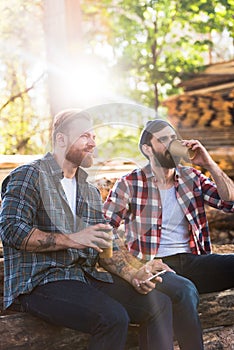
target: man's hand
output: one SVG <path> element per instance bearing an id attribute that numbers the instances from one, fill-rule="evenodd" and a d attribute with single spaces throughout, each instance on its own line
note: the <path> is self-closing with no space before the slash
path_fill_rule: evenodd
<path id="1" fill-rule="evenodd" d="M 213 160 L 206 149 L 198 140 L 192 140 L 194 139 L 190 140 L 182 140 L 182 144 L 187 147 L 192 149 L 195 153 L 195 154 L 191 161 L 192 161 L 193 164 L 206 168 L 210 166 L 214 161 Z"/>
<path id="2" fill-rule="evenodd" d="M 92 248 L 98 251 L 99 253 L 103 251 L 102 248 L 107 248 L 112 246 L 113 237 L 110 233 L 112 230 L 112 226 L 111 226 L 107 224 L 95 224 L 97 225 L 90 226 L 76 233 L 74 233 L 68 236 L 72 242 L 71 247 L 80 249 L 88 247 Z"/>
<path id="3" fill-rule="evenodd" d="M 132 284 L 137 291 L 142 294 L 147 294 L 155 288 L 155 284 L 157 283 L 161 283 L 162 281 L 162 277 L 158 276 L 153 281 L 149 281 L 148 278 L 159 272 L 164 270 L 174 272 L 169 266 L 163 263 L 161 259 L 155 259 L 147 263 L 136 272 L 132 281 Z"/>
<path id="4" fill-rule="evenodd" d="M 176 272 L 172 269 L 166 264 L 161 260 L 163 259 L 154 259 L 146 263 L 145 267 L 146 267 L 148 272 L 152 274 L 155 274 L 163 270 L 166 270 L 172 272 Z M 150 275 L 147 277 L 151 277 Z"/>
<path id="5" fill-rule="evenodd" d="M 203 167 L 208 170 L 211 176 L 216 184 L 218 193 L 221 199 L 225 201 L 234 201 L 234 182 L 228 176 L 211 157 L 206 149 L 199 141 L 195 140 L 183 140 L 183 144 L 188 147 L 195 151 L 195 155 L 192 160 L 193 164 Z"/>
<path id="6" fill-rule="evenodd" d="M 55 233 L 42 231 L 34 227 L 22 243 L 22 249 L 24 250 L 36 252 L 55 251 L 63 250 L 68 248 L 83 249 L 89 247 L 93 248 L 99 252 L 103 252 L 102 248 L 107 248 L 112 246 L 113 237 L 112 232 L 112 226 L 105 224 L 95 224 L 97 225 L 90 226 L 78 232 L 70 234 Z"/>

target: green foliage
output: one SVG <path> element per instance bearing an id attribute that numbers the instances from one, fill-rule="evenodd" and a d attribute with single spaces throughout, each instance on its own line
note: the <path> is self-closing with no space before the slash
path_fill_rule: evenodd
<path id="1" fill-rule="evenodd" d="M 22 154 L 41 153 L 47 136 L 48 139 L 48 126 L 49 120 L 42 117 L 43 113 L 38 113 L 37 100 L 43 98 L 44 91 L 41 89 L 42 73 L 44 68 L 42 63 L 44 55 L 42 23 L 42 12 L 41 1 L 38 0 L 30 1 L 9 0 L 0 2 L 0 30 L 1 34 L 0 39 L 1 54 L 0 61 L 0 79 L 1 83 L 0 104 L 0 152 L 6 154 L 14 154 L 18 153 Z M 41 58 L 39 61 L 38 56 Z"/>
<path id="2" fill-rule="evenodd" d="M 217 50 L 219 56 L 226 52 L 214 44 L 212 35 L 220 33 L 221 36 L 225 29 L 233 36 L 233 0 L 222 1 L 214 0 L 186 0 L 180 1 L 162 0 L 158 1 L 150 0 L 121 0 L 109 1 L 104 0 L 100 3 L 96 1 L 88 1 L 94 4 L 97 13 L 109 19 L 102 25 L 110 30 L 106 39 L 115 51 L 115 65 L 111 68 L 118 78 L 119 86 L 119 91 L 141 103 L 157 110 L 161 100 L 171 94 L 178 92 L 176 85 L 182 77 L 189 73 L 201 70 L 206 62 L 205 58 L 212 55 Z M 87 4 L 84 0 L 83 9 L 84 13 Z M 232 58 L 227 55 L 223 59 Z"/>
<path id="3" fill-rule="evenodd" d="M 128 135 L 130 134 L 125 131 L 120 131 L 116 133 L 113 134 L 112 137 L 108 137 L 104 142 L 102 142 L 98 148 L 99 150 L 98 154 L 100 158 L 104 158 L 106 160 L 112 160 L 116 158 L 118 158 L 124 160 L 129 160 L 129 157 L 135 159 L 139 158 L 139 150 L 138 145 L 139 133 L 136 132 L 136 133 L 132 135 Z"/>

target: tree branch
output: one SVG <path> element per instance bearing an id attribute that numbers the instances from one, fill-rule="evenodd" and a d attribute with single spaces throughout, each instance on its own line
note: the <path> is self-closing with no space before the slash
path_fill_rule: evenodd
<path id="1" fill-rule="evenodd" d="M 35 82 L 29 87 L 15 95 L 10 97 L 10 99 L 1 106 L 0 111 L 1 113 L 3 109 L 6 108 L 7 105 L 12 102 L 17 98 L 21 97 L 22 96 L 35 87 L 36 84 L 42 79 L 45 74 L 45 73 L 44 71 Z"/>

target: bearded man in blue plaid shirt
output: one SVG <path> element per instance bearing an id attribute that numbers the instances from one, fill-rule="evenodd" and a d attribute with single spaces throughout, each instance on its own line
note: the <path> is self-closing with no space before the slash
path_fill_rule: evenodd
<path id="1" fill-rule="evenodd" d="M 55 117 L 53 128 L 53 152 L 31 163 L 19 167 L 12 171 L 2 184 L 2 205 L 0 219 L 0 230 L 4 251 L 4 305 L 7 309 L 19 302 L 24 310 L 56 325 L 64 326 L 91 334 L 89 346 L 89 350 L 124 350 L 129 322 L 139 324 L 139 349 L 148 350 L 152 349 L 173 350 L 172 304 L 170 298 L 156 290 L 153 282 L 144 282 L 155 271 L 164 269 L 172 271 L 167 265 L 160 262 L 141 264 L 130 265 L 127 258 L 132 255 L 123 247 L 119 246 L 119 235 L 110 235 L 111 227 L 103 217 L 101 197 L 98 190 L 87 181 L 87 174 L 83 169 L 91 166 L 95 147 L 95 136 L 90 117 L 87 113 L 74 110 L 65 110 Z M 113 245 L 113 256 L 109 258 L 99 258 L 99 252 Z M 156 282 L 161 283 L 161 277 L 157 277 Z"/>
<path id="2" fill-rule="evenodd" d="M 116 230 L 124 223 L 124 243 L 133 256 L 144 262 L 156 260 L 162 261 L 171 267 L 176 273 L 173 279 L 168 271 L 164 276 L 162 283 L 157 283 L 155 288 L 170 296 L 173 302 L 174 318 L 175 326 L 180 313 L 177 308 L 183 309 L 181 301 L 177 304 L 176 299 L 181 290 L 184 290 L 184 282 L 177 279 L 182 276 L 194 283 L 200 293 L 219 291 L 234 287 L 234 254 L 221 255 L 217 254 L 211 254 L 211 242 L 205 208 L 205 204 L 228 213 L 234 213 L 234 183 L 219 167 L 211 157 L 203 145 L 198 140 L 181 140 L 183 146 L 190 148 L 194 151 L 193 163 L 208 170 L 212 176 L 213 181 L 191 166 L 180 165 L 181 157 L 173 156 L 169 151 L 169 146 L 172 141 L 178 138 L 177 132 L 166 120 L 157 119 L 148 122 L 142 132 L 139 144 L 141 152 L 148 160 L 148 164 L 142 168 L 138 168 L 123 176 L 115 183 L 104 204 L 104 212 L 110 223 Z M 196 318 L 194 307 L 191 311 L 191 319 Z M 192 349 L 191 345 L 186 349 Z M 186 307 L 186 300 L 183 307 Z"/>

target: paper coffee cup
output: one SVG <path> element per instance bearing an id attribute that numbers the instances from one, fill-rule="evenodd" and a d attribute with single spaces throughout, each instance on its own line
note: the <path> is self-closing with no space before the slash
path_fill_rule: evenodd
<path id="1" fill-rule="evenodd" d="M 102 248 L 103 252 L 99 253 L 100 258 L 111 258 L 113 255 L 113 248 L 111 244 L 111 247 L 106 248 Z M 110 235 L 112 235 L 112 231 L 108 231 Z"/>
<path id="2" fill-rule="evenodd" d="M 180 140 L 173 140 L 169 145 L 168 150 L 172 156 L 172 157 L 174 156 L 181 157 L 187 159 L 193 159 L 195 155 L 195 151 L 194 151 L 190 148 L 187 147 L 183 145 L 182 144 Z"/>

